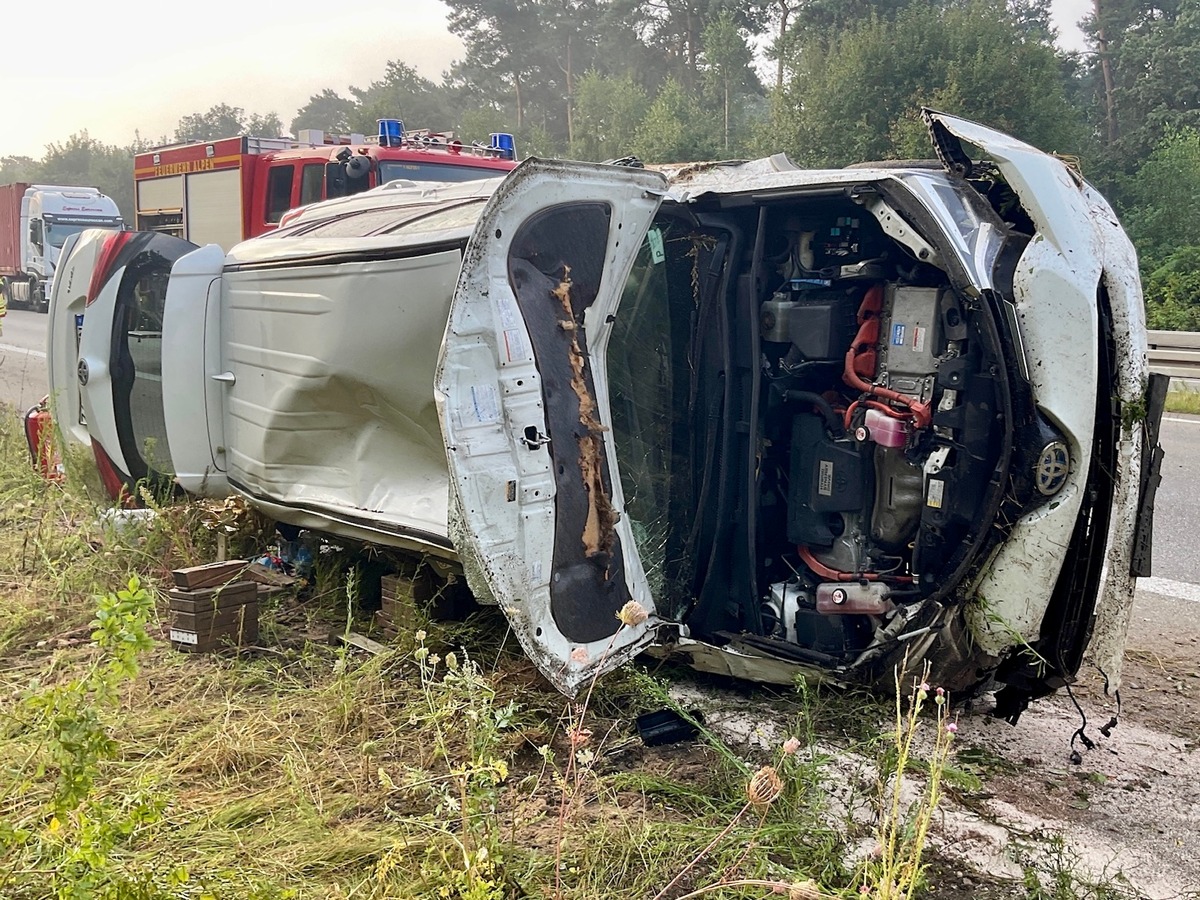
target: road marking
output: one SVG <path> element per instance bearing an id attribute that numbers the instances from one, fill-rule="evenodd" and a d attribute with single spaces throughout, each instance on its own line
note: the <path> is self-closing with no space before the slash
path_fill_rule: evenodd
<path id="1" fill-rule="evenodd" d="M 45 351 L 31 349 L 4 343 L 0 343 L 0 351 L 10 351 L 23 353 L 45 359 L 47 355 Z"/>
<path id="2" fill-rule="evenodd" d="M 1154 576 L 1138 578 L 1136 584 L 1138 589 L 1177 599 L 1200 603 L 1200 584 L 1196 584 L 1171 580 Z"/>

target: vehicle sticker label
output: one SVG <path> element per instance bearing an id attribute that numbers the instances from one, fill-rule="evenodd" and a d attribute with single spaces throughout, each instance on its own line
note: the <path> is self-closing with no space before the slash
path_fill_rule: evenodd
<path id="1" fill-rule="evenodd" d="M 929 487 L 927 499 L 927 506 L 936 509 L 942 509 L 945 483 L 941 480 L 931 479 L 929 483 Z"/>
<path id="2" fill-rule="evenodd" d="M 905 346 L 906 325 L 902 323 L 895 323 L 892 328 L 892 338 L 891 343 L 896 346 Z"/>
<path id="3" fill-rule="evenodd" d="M 834 469 L 832 461 L 824 460 L 819 461 L 819 472 L 818 491 L 821 496 L 832 496 L 833 490 L 833 473 Z"/>
<path id="4" fill-rule="evenodd" d="M 518 328 L 505 329 L 503 334 L 507 361 L 511 362 L 515 360 L 526 361 L 530 359 L 529 349 L 524 337 L 523 330 Z"/>
<path id="5" fill-rule="evenodd" d="M 663 239 L 661 232 L 657 227 L 652 227 L 647 234 L 647 240 L 649 245 L 652 264 L 662 264 L 665 260 L 665 255 Z"/>
<path id="6" fill-rule="evenodd" d="M 194 645 L 198 645 L 198 636 L 196 633 L 171 629 L 169 633 L 169 638 L 172 642 Z"/>
<path id="7" fill-rule="evenodd" d="M 510 330 L 516 328 L 522 320 L 514 299 L 506 296 L 501 298 L 497 304 L 497 310 L 502 330 Z"/>
<path id="8" fill-rule="evenodd" d="M 923 353 L 926 345 L 927 327 L 914 326 L 913 331 L 913 335 L 912 348 L 914 352 Z"/>
<path id="9" fill-rule="evenodd" d="M 471 386 L 472 408 L 477 422 L 481 424 L 490 424 L 499 421 L 500 417 L 498 393 L 494 385 L 484 384 Z"/>

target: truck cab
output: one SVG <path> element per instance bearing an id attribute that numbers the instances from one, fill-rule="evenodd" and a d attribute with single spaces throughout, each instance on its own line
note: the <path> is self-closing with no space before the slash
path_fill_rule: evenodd
<path id="1" fill-rule="evenodd" d="M 5 211 L 3 216 L 16 219 L 15 240 L 11 241 L 12 259 L 5 259 L 0 267 L 6 300 L 13 308 L 31 308 L 46 313 L 54 277 L 64 244 L 70 236 L 89 228 L 120 231 L 124 224 L 116 203 L 94 187 L 47 185 L 10 185 L 5 195 L 0 197 L 0 205 L 19 205 L 19 210 Z"/>

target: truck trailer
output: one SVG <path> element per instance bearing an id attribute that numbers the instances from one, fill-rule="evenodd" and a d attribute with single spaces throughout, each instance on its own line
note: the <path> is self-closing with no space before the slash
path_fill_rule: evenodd
<path id="1" fill-rule="evenodd" d="M 0 186 L 0 288 L 9 307 L 47 311 L 52 282 L 63 244 L 70 235 L 87 228 L 122 229 L 124 224 L 116 203 L 94 187 L 31 184 L 18 182 Z"/>

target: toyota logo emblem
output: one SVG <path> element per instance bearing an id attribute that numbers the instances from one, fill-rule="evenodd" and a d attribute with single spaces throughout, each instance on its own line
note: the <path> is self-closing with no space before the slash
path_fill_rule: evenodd
<path id="1" fill-rule="evenodd" d="M 1047 496 L 1055 494 L 1064 486 L 1070 467 L 1069 453 L 1065 444 L 1059 441 L 1055 441 L 1048 444 L 1043 448 L 1035 468 L 1035 481 L 1037 489 L 1042 495 Z"/>
<path id="2" fill-rule="evenodd" d="M 80 359 L 78 365 L 78 378 L 79 382 L 82 386 L 86 386 L 89 379 L 89 369 L 87 361 L 84 359 Z"/>

